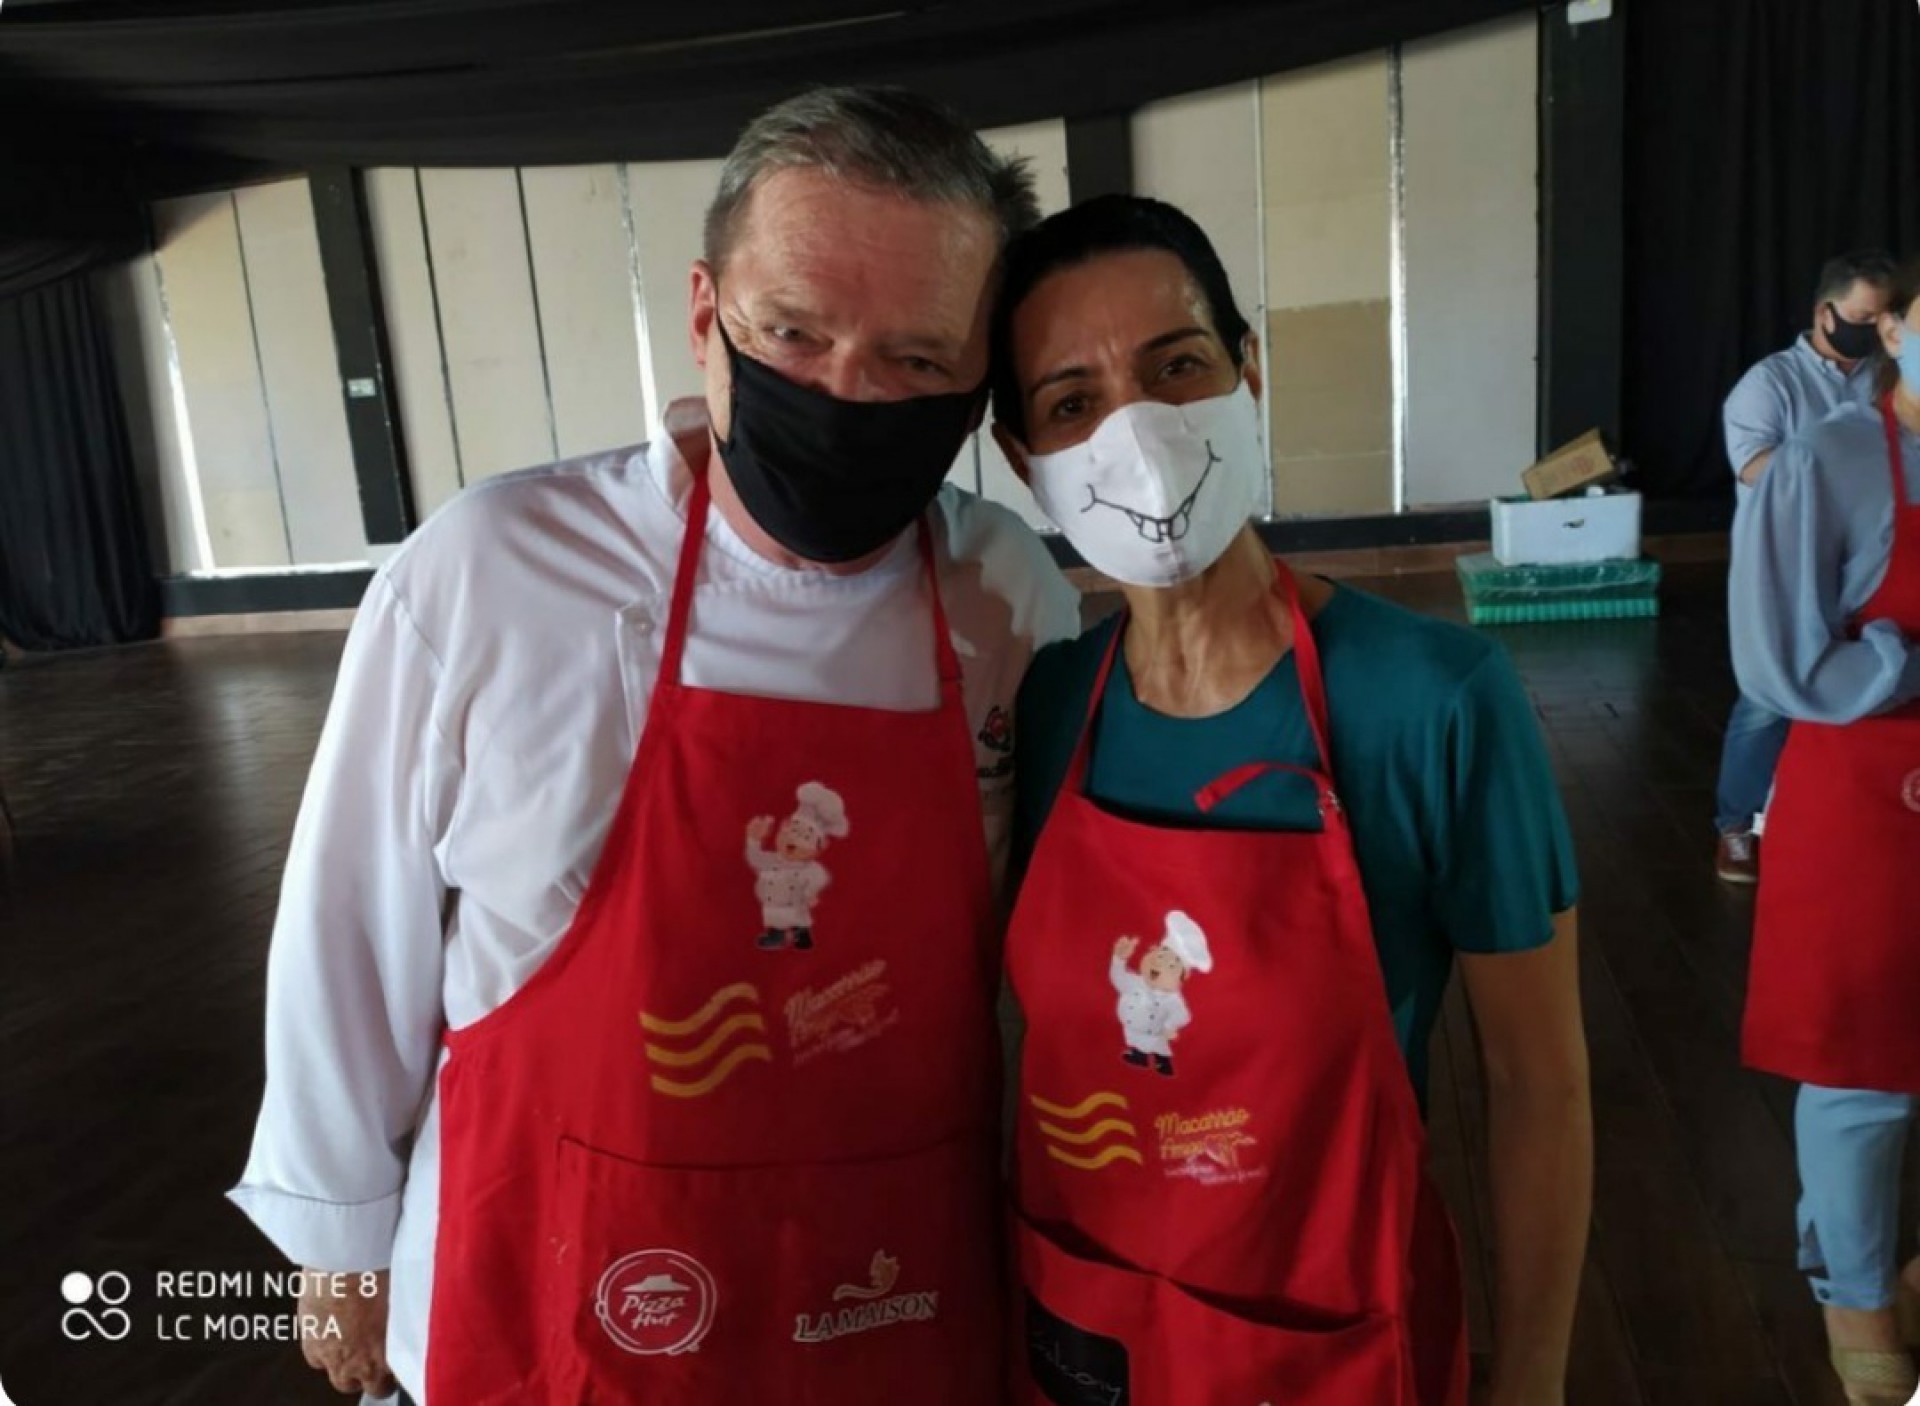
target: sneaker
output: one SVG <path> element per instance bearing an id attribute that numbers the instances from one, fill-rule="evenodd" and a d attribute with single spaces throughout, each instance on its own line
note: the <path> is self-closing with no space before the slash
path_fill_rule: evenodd
<path id="1" fill-rule="evenodd" d="M 1716 860 L 1716 875 L 1723 882 L 1749 885 L 1758 883 L 1759 877 L 1759 847 L 1757 838 L 1752 831 L 1731 831 L 1720 836 Z"/>

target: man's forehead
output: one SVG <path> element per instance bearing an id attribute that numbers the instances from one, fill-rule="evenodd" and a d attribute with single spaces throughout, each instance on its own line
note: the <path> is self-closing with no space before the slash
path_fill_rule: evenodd
<path id="1" fill-rule="evenodd" d="M 788 242 L 772 238 L 738 248 L 720 285 L 739 311 L 750 319 L 807 325 L 854 324 L 887 341 L 957 344 L 968 340 L 977 329 L 993 290 L 992 262 L 948 258 L 937 248 L 878 250 L 865 257 L 849 240 L 838 243 L 830 238 Z"/>

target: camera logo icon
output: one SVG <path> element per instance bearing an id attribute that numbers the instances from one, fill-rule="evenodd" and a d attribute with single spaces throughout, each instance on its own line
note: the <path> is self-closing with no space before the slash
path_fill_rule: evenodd
<path id="1" fill-rule="evenodd" d="M 95 1278 L 83 1272 L 75 1271 L 65 1276 L 60 1283 L 61 1297 L 71 1306 L 61 1316 L 61 1331 L 71 1341 L 88 1341 L 96 1337 L 117 1343 L 129 1336 L 132 1327 L 131 1316 L 122 1307 L 131 1296 L 131 1285 L 127 1276 L 117 1271 L 108 1271 Z"/>

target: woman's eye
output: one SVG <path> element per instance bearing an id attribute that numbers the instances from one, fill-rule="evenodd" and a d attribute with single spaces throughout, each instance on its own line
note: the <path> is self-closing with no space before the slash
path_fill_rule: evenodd
<path id="1" fill-rule="evenodd" d="M 785 343 L 796 343 L 804 339 L 804 335 L 799 329 L 788 326 L 776 326 L 769 329 L 769 335 L 773 340 Z"/>
<path id="2" fill-rule="evenodd" d="M 1057 421 L 1074 418 L 1085 412 L 1087 405 L 1087 396 L 1080 394 L 1075 394 L 1064 397 L 1053 405 L 1049 412 L 1049 419 Z"/>
<path id="3" fill-rule="evenodd" d="M 1180 375 L 1203 368 L 1203 364 L 1198 357 L 1188 354 L 1183 354 L 1171 358 L 1161 369 L 1161 376 L 1165 378 Z"/>

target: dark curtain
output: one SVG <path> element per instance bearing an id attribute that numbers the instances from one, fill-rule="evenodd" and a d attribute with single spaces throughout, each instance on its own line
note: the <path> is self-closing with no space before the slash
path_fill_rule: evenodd
<path id="1" fill-rule="evenodd" d="M 1720 404 L 1746 368 L 1808 327 L 1819 266 L 1831 255 L 1868 246 L 1920 254 L 1920 12 L 1910 0 L 1634 0 L 1628 11 L 1625 443 L 1654 493 L 1668 497 L 1731 496 L 1731 475 L 1720 433 Z"/>
<path id="2" fill-rule="evenodd" d="M 13 80 L 89 112 L 167 167 L 170 152 L 210 153 L 299 169 L 315 165 L 496 165 L 697 158 L 724 154 L 747 117 L 814 82 L 891 81 L 951 99 L 979 126 L 1117 112 L 1150 100 L 1360 53 L 1531 7 L 1536 0 L 979 0 L 718 0 L 677 6 L 628 0 L 8 0 L 0 27 L 0 90 Z"/>
<path id="3" fill-rule="evenodd" d="M 157 633 L 158 597 L 142 527 L 126 428 L 110 358 L 86 277 L 76 276 L 0 302 L 0 633 L 28 650 L 94 646 L 151 638 Z"/>

